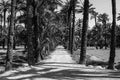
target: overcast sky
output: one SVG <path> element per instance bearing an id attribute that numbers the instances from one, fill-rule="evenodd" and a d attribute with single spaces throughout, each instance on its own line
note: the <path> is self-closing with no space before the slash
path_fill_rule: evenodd
<path id="1" fill-rule="evenodd" d="M 91 4 L 92 2 L 93 6 L 93 7 L 97 8 L 94 10 L 97 11 L 99 13 L 107 13 L 109 15 L 110 21 L 111 23 L 112 19 L 112 13 L 111 0 L 89 0 Z M 120 0 L 116 0 L 116 2 L 117 14 L 120 13 Z M 94 20 L 89 20 L 89 25 L 90 27 L 94 25 Z M 76 18 L 79 18 L 81 16 L 77 15 L 76 14 Z M 120 21 L 117 21 L 117 24 L 120 24 Z M 81 0 L 83 3 L 84 1 L 85 0 Z M 65 1 L 67 0 L 62 0 Z M 80 1 L 80 0 L 77 0 L 79 1 Z"/>
<path id="2" fill-rule="evenodd" d="M 90 2 L 91 3 L 92 3 L 95 8 L 96 6 L 96 11 L 100 13 L 107 13 L 109 16 L 111 22 L 112 20 L 112 11 L 111 0 L 89 0 Z M 117 15 L 119 12 L 120 14 L 120 0 L 116 0 Z M 120 22 L 120 21 L 118 22 L 116 23 L 119 24 Z M 89 24 L 92 25 L 94 23 Z M 83 1 L 85 0 L 81 0 Z"/>

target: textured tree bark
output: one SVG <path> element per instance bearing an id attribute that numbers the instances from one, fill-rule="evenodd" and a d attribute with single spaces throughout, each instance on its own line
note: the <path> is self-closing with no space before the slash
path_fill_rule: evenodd
<path id="1" fill-rule="evenodd" d="M 14 39 L 13 45 L 13 49 L 16 49 L 16 37 L 14 33 L 14 36 L 13 41 Z M 14 24 L 14 32 L 16 29 L 16 25 L 15 27 L 16 23 L 15 21 Z M 15 12 L 15 20 L 16 18 L 16 10 Z"/>
<path id="2" fill-rule="evenodd" d="M 40 37 L 42 32 L 41 23 L 39 26 L 39 23 L 38 23 L 40 19 L 38 19 L 40 15 L 37 10 L 40 4 L 41 6 L 44 5 L 39 3 L 43 2 L 45 1 L 38 2 L 40 1 L 36 1 L 34 0 L 33 8 L 34 8 L 33 12 L 34 16 L 33 18 L 34 32 L 34 38 L 33 42 L 34 48 L 34 54 L 35 62 L 38 63 L 40 59 L 43 59 L 40 48 L 42 45 L 40 43 Z"/>
<path id="3" fill-rule="evenodd" d="M 72 0 L 70 2 L 70 6 L 68 10 L 68 20 L 66 21 L 68 21 L 69 33 L 69 39 L 68 50 L 72 49 L 71 48 L 71 18 L 72 6 Z"/>
<path id="4" fill-rule="evenodd" d="M 71 40 L 70 45 L 71 43 L 70 50 L 71 54 L 73 54 L 74 42 L 74 34 L 75 22 L 75 0 L 72 0 L 73 5 L 72 6 L 73 17 L 71 18 L 73 18 L 72 23 L 71 35 L 69 36 L 71 36 Z"/>
<path id="5" fill-rule="evenodd" d="M 7 9 L 4 9 L 4 29 L 6 29 L 6 13 Z M 5 38 L 2 43 L 3 45 L 3 49 L 5 49 Z"/>
<path id="6" fill-rule="evenodd" d="M 2 27 L 2 12 L 1 12 L 0 16 L 1 14 L 1 18 L 0 22 L 1 24 L 0 24 Z"/>
<path id="7" fill-rule="evenodd" d="M 33 13 L 33 9 L 34 9 L 32 5 L 33 4 L 33 0 L 27 0 L 27 26 L 26 24 L 27 32 L 27 40 L 28 38 L 27 42 L 27 46 L 28 58 L 28 62 L 29 66 L 34 65 L 35 64 L 34 53 L 33 39 L 34 32 L 33 31 L 33 15 L 34 17 Z"/>
<path id="8" fill-rule="evenodd" d="M 97 16 L 95 16 L 95 27 L 97 27 Z"/>
<path id="9" fill-rule="evenodd" d="M 112 24 L 111 37 L 111 41 L 110 50 L 110 54 L 108 66 L 108 69 L 114 69 L 114 63 L 115 57 L 115 53 L 116 39 L 116 33 L 115 35 L 116 27 L 116 0 L 111 0 L 112 4 L 112 10 L 113 20 Z"/>
<path id="10" fill-rule="evenodd" d="M 68 18 L 69 16 L 68 21 L 69 33 L 69 39 L 68 50 L 70 50 L 71 45 L 70 41 L 71 42 L 71 12 L 69 13 L 70 15 L 69 14 Z"/>
<path id="11" fill-rule="evenodd" d="M 8 70 L 12 69 L 12 65 L 13 55 L 13 42 L 14 32 L 14 28 L 15 16 L 15 12 L 16 0 L 12 0 L 11 5 L 11 18 L 10 22 L 11 20 L 9 29 L 8 34 L 8 39 L 7 50 L 6 63 L 6 70 Z"/>
<path id="12" fill-rule="evenodd" d="M 86 64 L 86 55 L 87 41 L 87 32 L 88 26 L 88 22 L 89 18 L 88 20 L 89 16 L 89 0 L 85 0 L 84 3 L 84 11 L 83 22 L 82 33 L 81 46 L 80 56 L 80 60 L 79 63 L 82 64 Z"/>

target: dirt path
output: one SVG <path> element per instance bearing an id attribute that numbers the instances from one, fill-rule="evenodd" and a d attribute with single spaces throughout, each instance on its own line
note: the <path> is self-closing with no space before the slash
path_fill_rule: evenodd
<path id="1" fill-rule="evenodd" d="M 115 71 L 100 69 L 87 67 L 83 65 L 76 64 L 75 61 L 72 60 L 72 58 L 68 52 L 69 51 L 66 51 L 62 46 L 58 46 L 60 47 L 57 47 L 55 51 L 51 53 L 52 54 L 48 57 L 49 58 L 43 61 L 38 65 L 30 67 L 27 67 L 29 66 L 19 68 L 16 70 L 14 70 L 8 71 L 2 74 L 0 74 L 0 80 L 120 80 L 120 73 L 118 70 L 117 72 Z"/>
<path id="2" fill-rule="evenodd" d="M 48 59 L 43 61 L 44 62 L 48 62 L 61 63 L 75 63 L 75 62 L 72 58 L 68 51 L 63 48 L 65 47 L 59 46 L 55 49 L 54 53 L 53 51 L 49 57 L 48 55 Z"/>

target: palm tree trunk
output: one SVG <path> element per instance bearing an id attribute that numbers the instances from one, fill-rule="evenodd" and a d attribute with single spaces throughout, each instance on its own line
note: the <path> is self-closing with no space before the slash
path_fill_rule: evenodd
<path id="1" fill-rule="evenodd" d="M 4 28 L 6 28 L 6 9 L 4 9 Z"/>
<path id="2" fill-rule="evenodd" d="M 108 62 L 109 66 L 108 64 L 108 69 L 114 69 L 114 64 L 115 56 L 115 52 L 116 38 L 116 33 L 115 35 L 116 27 L 116 0 L 111 0 L 112 4 L 112 12 L 113 18 L 112 27 L 111 36 L 111 40 L 110 51 L 109 64 Z"/>
<path id="3" fill-rule="evenodd" d="M 75 22 L 75 1 L 74 0 L 72 1 L 73 3 L 73 7 L 72 5 L 73 9 L 72 7 L 73 11 L 73 19 L 72 24 L 73 22 L 71 32 L 71 43 L 70 41 L 71 45 L 70 47 L 71 47 L 70 51 L 72 55 L 73 54 L 74 42 L 74 34 Z"/>
<path id="4" fill-rule="evenodd" d="M 82 33 L 81 46 L 80 56 L 80 60 L 79 63 L 82 64 L 86 64 L 86 55 L 87 41 L 87 34 L 88 24 L 89 12 L 88 13 L 89 9 L 89 0 L 85 0 L 84 3 L 84 10 L 83 23 Z"/>
<path id="5" fill-rule="evenodd" d="M 2 11 L 1 14 L 1 22 L 0 20 L 1 23 L 1 27 L 2 25 Z"/>
<path id="6" fill-rule="evenodd" d="M 6 28 L 6 11 L 8 10 L 4 9 L 4 31 Z M 5 49 L 5 38 L 2 43 L 3 45 L 3 49 Z"/>
<path id="7" fill-rule="evenodd" d="M 0 21 L 1 25 L 0 23 L 1 28 L 0 31 L 2 34 L 2 13 L 1 11 L 0 18 L 1 18 Z"/>
<path id="8" fill-rule="evenodd" d="M 97 27 L 97 17 L 95 15 L 95 27 Z"/>
<path id="9" fill-rule="evenodd" d="M 107 29 L 107 25 L 105 21 L 105 44 L 104 45 L 106 50 L 107 48 L 107 34 L 106 36 L 107 32 L 106 34 Z"/>
<path id="10" fill-rule="evenodd" d="M 68 21 L 69 33 L 69 41 L 68 50 L 70 50 L 71 46 L 71 42 L 70 44 L 71 40 L 71 10 L 69 14 L 68 12 L 69 16 L 68 17 Z"/>
<path id="11" fill-rule="evenodd" d="M 40 48 L 39 43 L 40 45 L 39 40 L 39 35 L 41 35 L 37 32 L 39 32 L 39 30 L 38 26 L 39 28 L 38 23 L 38 18 L 36 17 L 38 17 L 36 13 L 36 9 L 35 0 L 34 1 L 34 6 L 33 4 L 34 10 L 33 9 L 34 18 L 33 16 L 34 22 L 34 42 L 33 40 L 34 48 L 34 56 L 36 64 L 38 61 L 39 63 L 39 46 Z"/>
<path id="12" fill-rule="evenodd" d="M 15 14 L 15 10 L 16 0 L 12 0 L 11 5 L 12 3 L 11 8 L 11 18 L 10 22 L 11 20 L 9 29 L 8 33 L 9 31 L 8 36 L 8 40 L 7 51 L 6 64 L 6 70 L 10 70 L 12 67 L 13 51 L 13 42 L 14 32 L 14 28 Z"/>
<path id="13" fill-rule="evenodd" d="M 33 8 L 32 3 L 33 5 L 33 0 L 27 0 L 27 27 L 26 25 L 27 31 L 27 40 L 28 38 L 27 42 L 27 46 L 28 58 L 28 62 L 29 66 L 30 66 L 35 64 L 34 53 L 33 55 L 34 51 L 33 40 L 34 31 L 33 33 L 33 27 L 32 29 L 33 25 Z"/>
<path id="14" fill-rule="evenodd" d="M 16 37 L 14 33 L 14 36 L 13 41 L 14 41 L 13 45 L 13 49 L 16 49 Z M 15 21 L 14 24 L 14 32 L 16 29 L 16 25 L 15 27 L 16 23 Z M 16 18 L 16 10 L 15 12 L 15 20 Z"/>
<path id="15" fill-rule="evenodd" d="M 72 6 L 72 0 L 70 2 L 70 6 L 68 12 L 68 21 L 69 33 L 69 41 L 68 50 L 72 49 L 71 48 L 71 18 Z"/>

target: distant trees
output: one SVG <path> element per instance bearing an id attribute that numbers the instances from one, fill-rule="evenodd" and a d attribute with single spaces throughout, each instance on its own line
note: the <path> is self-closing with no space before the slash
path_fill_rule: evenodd
<path id="1" fill-rule="evenodd" d="M 102 35 L 103 33 L 104 43 L 105 48 L 106 50 L 108 46 L 107 41 L 107 32 L 106 34 L 107 28 L 107 21 L 109 21 L 108 14 L 104 13 L 103 14 L 99 14 L 98 19 L 99 22 L 102 22 L 103 26 L 103 30 Z"/>

